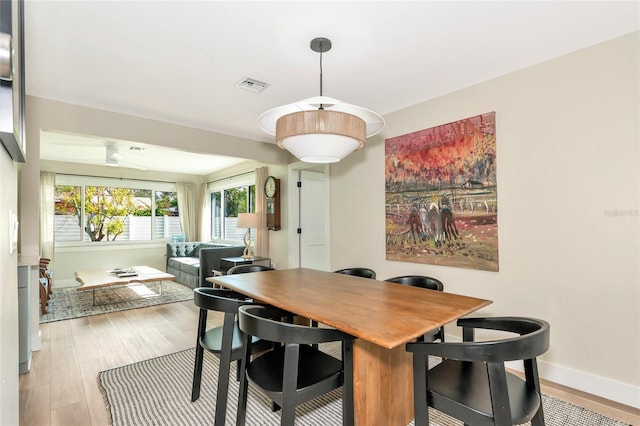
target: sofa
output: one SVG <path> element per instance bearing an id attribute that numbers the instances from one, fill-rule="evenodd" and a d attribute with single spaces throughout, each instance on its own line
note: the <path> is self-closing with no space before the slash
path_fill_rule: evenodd
<path id="1" fill-rule="evenodd" d="M 205 278 L 213 276 L 213 270 L 218 270 L 220 258 L 242 256 L 244 249 L 244 245 L 239 245 L 234 242 L 174 242 L 167 243 L 166 252 L 166 272 L 175 276 L 175 281 L 191 288 L 202 287 L 212 287 L 211 283 L 206 282 Z"/>

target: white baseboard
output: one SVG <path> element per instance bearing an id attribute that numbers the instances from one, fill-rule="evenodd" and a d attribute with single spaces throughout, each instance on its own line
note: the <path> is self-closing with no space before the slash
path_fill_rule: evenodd
<path id="1" fill-rule="evenodd" d="M 640 408 L 640 387 L 599 376 L 586 372 L 558 365 L 548 362 L 542 360 L 538 360 L 538 368 L 540 378 L 561 385 L 632 407 L 636 408 Z M 518 371 L 523 371 L 523 367 L 522 362 L 509 362 L 506 367 Z M 461 341 L 461 337 L 447 334 L 445 340 L 452 342 Z"/>
<path id="2" fill-rule="evenodd" d="M 559 384 L 610 400 L 632 407 L 640 408 L 640 387 L 585 372 L 539 360 L 538 366 L 540 377 L 552 382 Z"/>
<path id="3" fill-rule="evenodd" d="M 38 351 L 42 349 L 41 332 L 42 331 L 38 330 L 38 335 L 36 336 L 32 336 L 31 341 L 31 351 Z"/>

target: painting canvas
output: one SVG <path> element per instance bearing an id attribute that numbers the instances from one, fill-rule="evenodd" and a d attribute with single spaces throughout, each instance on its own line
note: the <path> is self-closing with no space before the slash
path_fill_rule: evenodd
<path id="1" fill-rule="evenodd" d="M 385 140 L 386 260 L 410 262 L 492 271 L 498 271 L 498 205 L 497 201 L 495 112 L 490 112 Z"/>

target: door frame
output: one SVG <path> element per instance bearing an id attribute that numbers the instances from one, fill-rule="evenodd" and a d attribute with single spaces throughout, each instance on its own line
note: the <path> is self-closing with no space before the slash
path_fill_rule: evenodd
<path id="1" fill-rule="evenodd" d="M 329 164 L 317 164 L 301 162 L 288 164 L 288 184 L 287 188 L 288 198 L 288 220 L 289 224 L 288 229 L 288 268 L 299 268 L 300 260 L 300 256 L 299 237 L 297 231 L 299 224 L 299 192 L 297 186 L 300 171 L 307 170 L 323 174 L 327 177 L 326 182 L 327 187 L 325 203 L 326 209 L 325 221 L 326 225 L 327 256 L 330 264 L 331 257 L 330 232 L 330 198 L 331 193 L 330 174 L 330 168 Z"/>

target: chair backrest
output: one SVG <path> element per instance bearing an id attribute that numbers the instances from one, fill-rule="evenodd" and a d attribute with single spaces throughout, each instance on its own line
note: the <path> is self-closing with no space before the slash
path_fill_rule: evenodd
<path id="1" fill-rule="evenodd" d="M 242 338 L 237 325 L 236 318 L 239 306 L 253 302 L 251 299 L 239 293 L 225 289 L 206 287 L 194 288 L 194 304 L 199 307 L 199 315 L 194 369 L 191 396 L 191 402 L 196 401 L 200 396 L 202 378 L 203 358 L 204 350 L 217 354 L 220 360 L 218 371 L 218 381 L 216 393 L 215 414 L 215 425 L 224 424 L 226 413 L 230 367 L 231 361 L 240 360 L 244 350 Z M 206 331 L 208 310 L 223 313 L 223 324 Z M 251 347 L 259 352 L 268 348 L 264 345 L 256 345 Z"/>
<path id="2" fill-rule="evenodd" d="M 272 306 L 246 305 L 239 308 L 238 315 L 239 328 L 243 334 L 243 348 L 240 384 L 236 425 L 245 425 L 247 393 L 249 380 L 272 401 L 281 407 L 281 425 L 294 425 L 296 406 L 342 386 L 343 425 L 354 425 L 353 374 L 353 343 L 355 337 L 335 329 L 314 327 L 280 321 L 292 314 Z M 251 361 L 249 355 L 249 338 L 258 338 L 264 341 L 281 342 L 282 346 L 273 349 Z M 340 342 L 342 356 L 340 360 L 318 349 L 314 345 L 327 342 Z"/>
<path id="3" fill-rule="evenodd" d="M 419 275 L 406 275 L 404 276 L 399 276 L 386 279 L 385 281 L 410 286 L 418 287 L 435 290 L 442 291 L 444 290 L 444 284 L 439 280 L 431 277 Z"/>
<path id="4" fill-rule="evenodd" d="M 224 289 L 204 287 L 200 287 L 195 289 L 194 290 L 194 304 L 202 309 L 210 310 L 235 314 L 240 306 L 247 304 L 253 303 L 253 300 L 244 295 L 230 290 Z"/>
<path id="5" fill-rule="evenodd" d="M 351 268 L 346 268 L 334 271 L 336 273 L 351 275 L 357 276 L 365 278 L 374 279 L 376 278 L 376 273 L 372 269 L 363 267 L 355 267 Z"/>
<path id="6" fill-rule="evenodd" d="M 258 337 L 264 340 L 294 344 L 313 344 L 336 341 L 352 340 L 356 338 L 341 331 L 329 328 L 320 328 L 303 325 L 294 324 L 287 322 L 282 322 L 281 319 L 291 315 L 290 313 L 271 306 L 251 305 L 246 305 L 239 308 L 239 328 L 245 333 L 252 336 Z"/>
<path id="7" fill-rule="evenodd" d="M 532 359 L 546 352 L 549 348 L 550 336 L 550 325 L 545 321 L 533 318 L 521 317 L 490 317 L 488 318 L 466 318 L 458 320 L 457 325 L 463 327 L 463 344 L 472 346 L 464 352 L 471 352 L 470 357 L 478 356 L 480 361 L 504 361 Z M 488 329 L 515 333 L 520 336 L 498 340 L 474 342 L 474 329 Z"/>
<path id="8" fill-rule="evenodd" d="M 487 318 L 467 318 L 459 319 L 457 325 L 463 327 L 463 342 L 449 343 L 407 343 L 407 351 L 432 355 L 463 361 L 478 362 L 497 362 L 532 359 L 546 352 L 549 348 L 550 330 L 549 324 L 545 321 L 533 318 L 519 317 L 491 317 Z M 473 341 L 473 330 L 478 328 L 510 332 L 519 334 L 519 336 L 499 340 L 479 341 Z"/>
<path id="9" fill-rule="evenodd" d="M 231 268 L 227 271 L 227 275 L 236 274 L 248 273 L 266 271 L 275 270 L 272 267 L 263 265 L 251 264 L 247 264 L 243 265 L 238 265 Z"/>

